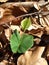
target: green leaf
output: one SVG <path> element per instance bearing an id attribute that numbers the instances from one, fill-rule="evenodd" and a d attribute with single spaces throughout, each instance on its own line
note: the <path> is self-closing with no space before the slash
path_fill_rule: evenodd
<path id="1" fill-rule="evenodd" d="M 27 30 L 31 24 L 31 22 L 30 18 L 26 18 L 21 21 L 21 26 L 23 30 Z"/>
<path id="2" fill-rule="evenodd" d="M 13 53 L 16 53 L 19 47 L 20 43 L 20 36 L 18 31 L 16 30 L 15 30 L 10 39 L 10 43 L 11 49 Z"/>
<path id="3" fill-rule="evenodd" d="M 32 47 L 34 43 L 34 39 L 32 35 L 26 34 L 25 33 L 21 35 L 23 36 L 20 36 L 20 33 L 16 30 L 15 30 L 10 39 L 10 43 L 11 49 L 13 53 L 18 53 L 16 52 L 20 53 L 24 53 Z"/>
<path id="4" fill-rule="evenodd" d="M 18 52 L 20 53 L 24 53 L 32 47 L 34 43 L 34 39 L 32 35 L 24 34 L 23 34 L 20 41 L 21 41 L 20 45 L 21 44 L 19 47 Z"/>

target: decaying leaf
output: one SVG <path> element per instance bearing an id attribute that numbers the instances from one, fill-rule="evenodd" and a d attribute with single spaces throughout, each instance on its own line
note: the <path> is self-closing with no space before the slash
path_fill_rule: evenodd
<path id="1" fill-rule="evenodd" d="M 44 28 L 39 25 L 33 24 L 29 29 L 28 27 L 29 33 L 30 34 L 40 37 L 43 35 Z"/>
<path id="2" fill-rule="evenodd" d="M 44 65 L 48 65 L 46 60 L 43 58 L 41 56 L 45 48 L 46 47 L 38 47 L 33 51 L 28 51 L 24 54 L 19 57 L 17 61 L 17 65 L 42 65 L 40 64 Z"/>
<path id="3" fill-rule="evenodd" d="M 35 36 L 40 37 L 43 35 L 43 31 L 41 31 L 41 29 L 34 30 L 34 29 L 30 31 L 29 30 L 29 34 L 31 34 Z"/>

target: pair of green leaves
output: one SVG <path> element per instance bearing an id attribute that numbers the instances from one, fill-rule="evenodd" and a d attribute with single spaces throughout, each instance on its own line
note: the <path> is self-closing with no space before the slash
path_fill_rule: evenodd
<path id="1" fill-rule="evenodd" d="M 10 45 L 13 53 L 17 53 L 16 52 L 20 53 L 24 53 L 33 46 L 34 42 L 33 37 L 32 35 L 24 34 L 26 33 L 22 34 L 22 35 L 21 37 L 19 32 L 15 30 L 13 34 L 10 39 Z"/>
<path id="2" fill-rule="evenodd" d="M 34 42 L 34 40 L 32 35 L 25 34 L 25 33 L 21 35 L 23 36 L 20 36 L 20 33 L 16 30 L 15 30 L 10 39 L 10 44 L 12 52 L 14 53 L 18 52 L 19 53 L 24 53 L 33 46 Z M 28 29 L 28 28 L 31 24 L 31 22 L 30 18 L 24 18 L 26 19 L 22 20 L 21 25 L 21 27 L 24 31 Z"/>

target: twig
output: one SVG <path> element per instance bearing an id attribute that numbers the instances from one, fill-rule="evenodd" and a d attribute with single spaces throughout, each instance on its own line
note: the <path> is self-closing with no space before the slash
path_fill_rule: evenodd
<path id="1" fill-rule="evenodd" d="M 44 12 L 38 11 L 40 12 L 36 12 L 27 14 L 21 15 L 15 18 L 21 18 L 22 17 L 29 16 L 41 14 L 44 16 L 45 16 L 49 15 L 49 12 Z"/>
<path id="2" fill-rule="evenodd" d="M 45 16 L 49 15 L 49 11 L 46 15 L 42 15 L 46 12 L 42 12 L 40 11 L 38 12 L 30 13 L 22 15 L 19 16 L 15 18 L 15 19 L 24 17 L 29 16 L 35 15 L 38 16 L 39 14 L 43 14 L 41 15 Z M 14 19 L 13 19 L 10 21 L 7 20 L 6 22 L 1 22 L 0 25 L 10 22 L 12 22 Z"/>
<path id="3" fill-rule="evenodd" d="M 15 18 L 19 18 L 27 16 L 36 15 L 40 13 L 41 12 L 33 12 L 35 13 L 30 13 L 22 15 L 21 15 Z"/>

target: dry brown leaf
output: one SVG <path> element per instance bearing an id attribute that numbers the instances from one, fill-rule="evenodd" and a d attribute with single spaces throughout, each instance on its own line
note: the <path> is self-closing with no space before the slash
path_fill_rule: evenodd
<path id="1" fill-rule="evenodd" d="M 41 31 L 35 30 L 36 31 L 33 30 L 32 32 L 30 32 L 28 33 L 41 38 L 42 34 L 43 36 L 43 31 L 39 30 Z M 35 32 L 34 34 L 33 31 Z M 37 32 L 38 33 L 36 33 L 36 32 Z"/>
<path id="2" fill-rule="evenodd" d="M 33 51 L 28 51 L 24 54 L 19 57 L 17 63 L 17 65 L 42 65 L 40 64 L 44 65 L 48 65 L 46 60 L 43 58 L 41 56 L 45 48 L 46 47 L 38 47 Z M 43 63 L 43 61 L 44 61 L 44 62 Z"/>
<path id="3" fill-rule="evenodd" d="M 43 35 L 44 29 L 45 28 L 36 28 L 38 29 L 33 29 L 28 32 L 28 33 L 33 35 L 36 36 L 41 37 Z"/>

